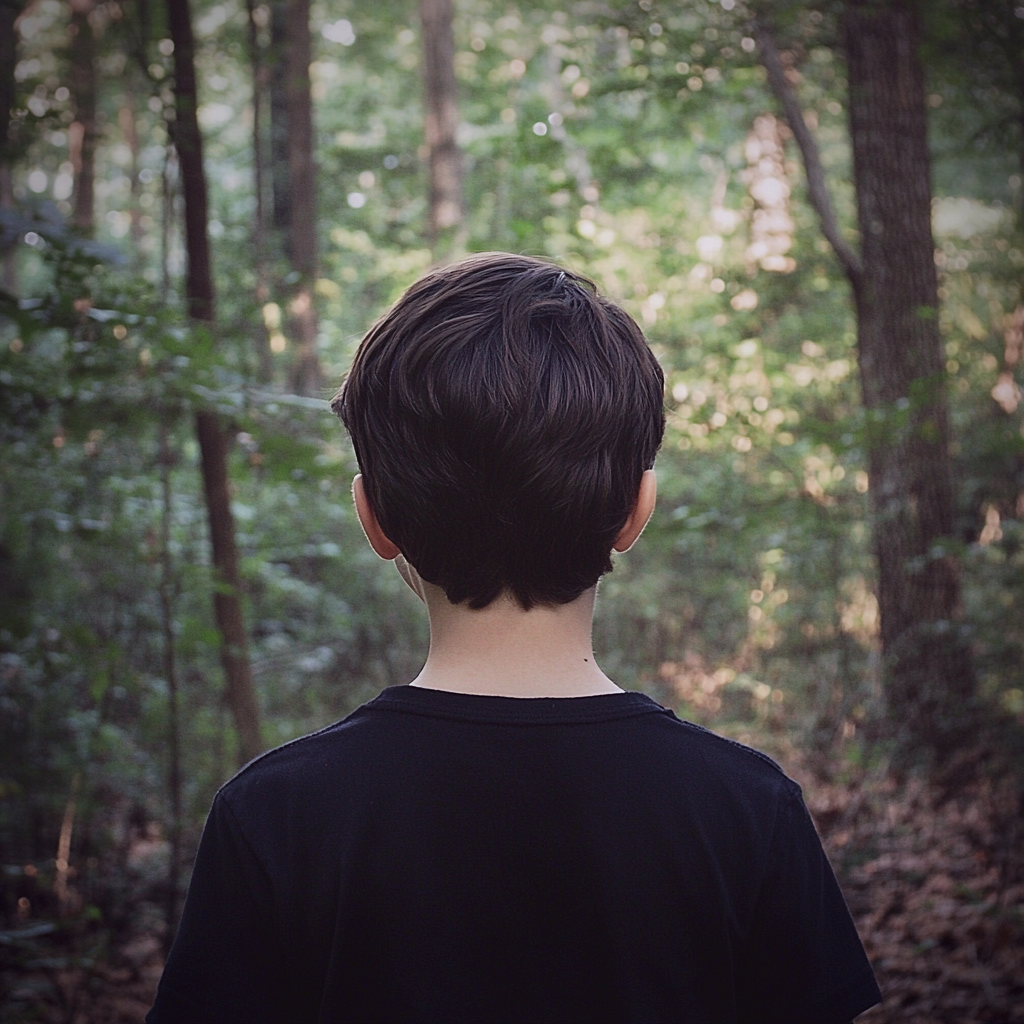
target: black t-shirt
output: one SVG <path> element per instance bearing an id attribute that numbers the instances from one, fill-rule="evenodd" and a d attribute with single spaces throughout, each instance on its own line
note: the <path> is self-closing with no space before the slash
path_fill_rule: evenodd
<path id="1" fill-rule="evenodd" d="M 766 756 L 685 722 L 638 692 L 552 700 L 474 696 L 403 686 L 390 688 L 343 721 L 261 756 L 220 789 L 204 831 L 178 934 L 148 1024 L 298 1024 L 302 1022 L 677 1022 L 681 1024 L 845 1024 L 880 998 L 872 972 L 797 786 Z"/>

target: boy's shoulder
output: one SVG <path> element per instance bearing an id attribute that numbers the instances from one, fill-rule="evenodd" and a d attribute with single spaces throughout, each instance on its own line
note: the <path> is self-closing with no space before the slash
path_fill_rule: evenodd
<path id="1" fill-rule="evenodd" d="M 355 753 L 355 747 L 364 745 L 360 740 L 361 726 L 367 717 L 368 704 L 357 708 L 346 717 L 312 732 L 287 741 L 258 755 L 243 766 L 220 787 L 219 795 L 236 799 L 257 790 L 265 792 L 268 787 L 306 784 L 312 776 L 336 771 L 339 759 L 349 760 Z"/>
<path id="2" fill-rule="evenodd" d="M 781 778 L 791 782 L 782 767 L 770 756 L 762 751 L 700 725 L 689 721 L 676 719 L 689 732 L 692 742 L 699 744 L 716 758 L 720 758 L 729 763 L 735 763 L 749 770 L 764 774 L 771 779 Z"/>
<path id="3" fill-rule="evenodd" d="M 277 793 L 326 787 L 359 789 L 401 768 L 413 746 L 418 756 L 434 748 L 446 759 L 476 730 L 497 726 L 487 742 L 494 747 L 514 747 L 518 738 L 540 730 L 558 744 L 561 731 L 550 726 L 569 726 L 575 734 L 571 746 L 585 758 L 604 745 L 616 760 L 642 763 L 645 776 L 671 779 L 688 788 L 748 792 L 750 796 L 800 792 L 799 787 L 768 754 L 679 717 L 644 693 L 632 692 L 601 698 L 538 699 L 482 698 L 403 686 L 388 689 L 341 720 L 261 754 L 241 769 L 219 792 L 232 803 L 262 801 Z M 579 730 L 591 734 L 581 747 Z"/>

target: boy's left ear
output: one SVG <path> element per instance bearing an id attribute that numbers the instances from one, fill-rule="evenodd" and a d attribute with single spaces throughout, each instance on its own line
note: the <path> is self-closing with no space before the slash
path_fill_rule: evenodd
<path id="1" fill-rule="evenodd" d="M 644 472 L 641 479 L 636 505 L 616 539 L 613 548 L 616 552 L 623 553 L 629 550 L 639 537 L 652 515 L 656 501 L 657 484 L 654 470 L 650 469 Z"/>
<path id="2" fill-rule="evenodd" d="M 384 533 L 369 502 L 361 474 L 357 474 L 353 481 L 352 490 L 353 498 L 358 518 L 365 535 L 371 547 L 380 558 L 387 560 L 393 560 L 401 553 L 399 548 Z"/>

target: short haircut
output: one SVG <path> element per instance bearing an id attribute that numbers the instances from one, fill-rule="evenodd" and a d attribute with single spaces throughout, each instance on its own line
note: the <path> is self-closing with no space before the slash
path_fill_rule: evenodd
<path id="1" fill-rule="evenodd" d="M 536 258 L 485 252 L 433 270 L 409 288 L 364 337 L 347 378 L 330 405 L 349 430 L 369 501 L 382 529 L 423 579 L 442 588 L 451 602 L 479 610 L 505 592 L 525 608 L 571 602 L 611 569 L 611 547 L 635 506 L 643 472 L 652 466 L 664 432 L 664 381 L 662 371 L 635 321 L 583 277 Z"/>

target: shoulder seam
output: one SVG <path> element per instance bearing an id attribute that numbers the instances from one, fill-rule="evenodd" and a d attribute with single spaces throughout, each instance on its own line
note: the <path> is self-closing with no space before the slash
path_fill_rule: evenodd
<path id="1" fill-rule="evenodd" d="M 783 769 L 773 758 L 761 751 L 719 734 L 701 725 L 684 720 L 680 720 L 683 725 L 705 734 L 746 754 L 754 757 L 762 761 L 774 769 L 787 781 L 791 781 Z"/>
<path id="2" fill-rule="evenodd" d="M 334 729 L 350 719 L 361 710 L 362 706 L 344 718 L 336 721 L 310 733 L 295 738 L 261 753 L 245 764 L 230 778 L 224 782 L 218 790 L 216 795 L 219 796 L 223 790 L 261 762 L 281 752 L 305 741 L 314 739 Z"/>

